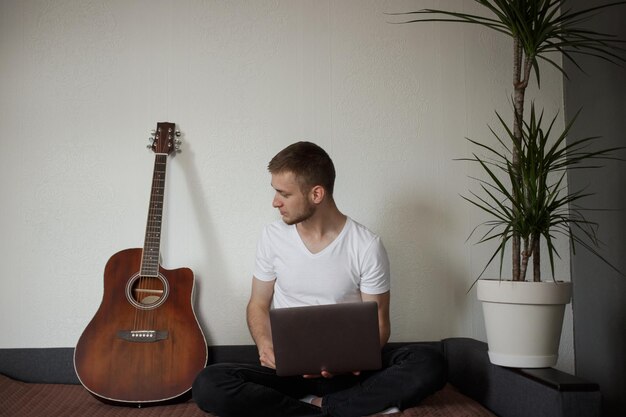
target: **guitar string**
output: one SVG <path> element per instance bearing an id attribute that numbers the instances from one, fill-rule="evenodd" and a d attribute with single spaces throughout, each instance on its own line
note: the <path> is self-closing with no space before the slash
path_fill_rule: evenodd
<path id="1" fill-rule="evenodd" d="M 160 154 L 156 153 L 155 159 L 150 200 L 142 260 L 138 281 L 135 300 L 141 308 L 135 308 L 134 330 L 155 330 L 156 316 L 156 308 L 150 308 L 148 305 L 161 302 L 163 297 L 167 296 L 165 283 L 160 280 L 159 260 L 164 194 L 167 154 Z M 172 129 L 168 129 L 168 144 L 172 138 Z M 144 309 L 144 301 L 146 301 L 146 306 Z M 160 292 L 152 292 L 154 290 Z"/>
<path id="2" fill-rule="evenodd" d="M 151 272 L 146 284 L 148 290 L 154 287 L 147 284 L 157 284 L 159 273 L 159 250 L 155 243 L 160 242 L 160 218 L 156 218 L 162 213 L 163 184 L 162 179 L 161 158 L 157 154 L 155 162 L 154 193 L 154 199 L 152 208 L 151 227 L 149 238 L 149 252 Z M 147 330 L 153 328 L 154 322 L 154 308 L 148 308 L 143 315 L 145 320 L 144 327 Z M 152 293 L 146 292 L 146 297 L 147 303 L 156 302 L 152 297 Z"/>
<path id="3" fill-rule="evenodd" d="M 168 155 L 160 155 L 158 159 L 159 166 L 158 175 L 155 181 L 157 190 L 158 201 L 155 202 L 155 207 L 156 212 L 154 217 L 155 229 L 152 236 L 155 242 L 156 254 L 153 254 L 153 261 L 155 265 L 155 273 L 156 277 L 151 280 L 155 285 L 154 289 L 162 291 L 154 301 L 156 303 L 162 301 L 162 297 L 166 297 L 165 286 L 160 280 L 159 267 L 159 263 L 160 245 L 162 233 L 162 218 L 164 202 L 164 196 L 167 156 Z M 155 326 L 158 312 L 156 307 L 149 310 L 148 318 L 149 329 L 156 330 Z"/>
<path id="4" fill-rule="evenodd" d="M 143 307 L 145 302 L 147 303 L 151 300 L 149 290 L 153 287 L 149 284 L 158 278 L 158 259 L 154 259 L 155 236 L 159 239 L 158 230 L 158 205 L 160 204 L 158 196 L 158 190 L 163 188 L 163 184 L 160 178 L 159 155 L 155 155 L 155 163 L 152 184 L 145 239 L 140 274 L 136 288 L 137 289 L 135 299 L 139 306 L 135 312 L 135 319 L 134 330 L 146 330 L 150 329 L 150 313 L 147 314 Z"/>
<path id="5" fill-rule="evenodd" d="M 165 176 L 166 170 L 167 155 L 160 155 L 158 159 L 161 165 L 159 168 L 159 174 L 156 180 L 158 200 L 155 204 L 155 208 L 157 212 L 155 215 L 155 229 L 153 234 L 153 238 L 156 243 L 155 247 L 157 250 L 153 257 L 156 256 L 153 260 L 155 264 L 155 276 L 157 277 L 152 279 L 154 285 L 154 289 L 159 290 L 161 289 L 162 285 L 159 274 L 160 248 L 163 209 L 164 201 Z M 148 320 L 149 320 L 150 329 L 158 330 L 154 328 L 157 316 L 157 308 L 153 308 L 149 310 Z M 154 299 L 155 303 L 160 302 L 165 295 L 164 291 L 159 294 L 157 294 L 158 298 Z"/>
<path id="6" fill-rule="evenodd" d="M 145 277 L 148 273 L 147 268 L 148 268 L 147 264 L 149 259 L 149 238 L 151 231 L 152 224 L 154 193 L 154 184 L 157 166 L 156 163 L 156 154 L 155 157 L 155 165 L 154 165 L 152 182 L 147 220 L 146 231 L 144 239 L 144 246 L 142 252 L 141 264 L 139 276 L 134 291 L 133 297 L 137 304 L 135 308 L 135 318 L 133 328 L 137 331 L 142 329 L 142 302 L 143 293 L 142 291 L 145 285 Z"/>

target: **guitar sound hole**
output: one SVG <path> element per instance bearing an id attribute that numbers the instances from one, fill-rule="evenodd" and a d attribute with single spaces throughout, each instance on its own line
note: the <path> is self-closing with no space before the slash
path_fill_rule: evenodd
<path id="1" fill-rule="evenodd" d="M 131 304 L 141 309 L 149 309 L 156 308 L 164 302 L 168 294 L 168 287 L 167 282 L 161 274 L 157 277 L 141 276 L 137 274 L 128 283 L 126 291 L 126 295 Z"/>

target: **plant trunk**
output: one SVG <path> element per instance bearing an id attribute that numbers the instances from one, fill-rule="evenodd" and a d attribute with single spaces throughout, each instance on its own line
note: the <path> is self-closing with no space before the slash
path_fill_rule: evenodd
<path id="1" fill-rule="evenodd" d="M 540 235 L 534 235 L 532 240 L 533 242 L 532 247 L 533 269 L 533 282 L 541 282 L 541 275 L 540 260 L 541 262 L 540 253 Z"/>
<path id="2" fill-rule="evenodd" d="M 523 115 L 524 99 L 525 88 L 520 88 L 521 80 L 521 73 L 523 52 L 519 40 L 516 36 L 514 39 L 514 60 L 513 73 L 514 96 L 513 100 L 514 104 L 514 117 L 513 126 L 514 140 L 521 141 L 522 130 L 519 121 Z M 517 281 L 521 280 L 521 242 L 519 234 L 514 232 L 512 239 L 512 280 Z M 519 176 L 518 172 L 519 166 L 519 158 L 517 146 L 512 146 L 512 165 L 515 172 L 514 176 L 517 180 Z M 517 212 L 517 208 L 513 205 L 512 209 Z"/>
<path id="3" fill-rule="evenodd" d="M 513 99 L 514 109 L 513 134 L 515 143 L 512 150 L 512 166 L 514 170 L 514 177 L 516 181 L 521 181 L 519 173 L 519 151 L 523 138 L 522 133 L 524 111 L 525 91 L 528 85 L 534 58 L 526 55 L 521 43 L 516 36 L 514 39 L 514 64 L 513 68 L 514 74 L 513 80 L 514 90 L 514 95 Z M 521 273 L 522 251 L 520 237 L 518 233 L 514 233 L 512 240 L 512 278 L 514 281 L 525 280 L 526 266 L 524 269 L 524 274 Z M 534 243 L 529 250 L 535 252 Z M 517 211 L 515 205 L 512 210 Z M 531 256 L 528 252 L 525 256 Z"/>
<path id="4" fill-rule="evenodd" d="M 523 248 L 521 251 L 521 263 L 519 280 L 523 281 L 524 280 L 525 280 L 528 264 L 529 257 L 532 255 L 531 251 L 529 248 L 529 243 L 528 239 L 524 239 L 523 242 Z"/>

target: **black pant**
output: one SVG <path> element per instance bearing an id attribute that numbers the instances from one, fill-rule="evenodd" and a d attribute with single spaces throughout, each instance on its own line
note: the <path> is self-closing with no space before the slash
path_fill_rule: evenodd
<path id="1" fill-rule="evenodd" d="M 300 376 L 290 377 L 278 377 L 274 370 L 258 365 L 221 363 L 208 366 L 196 378 L 192 390 L 194 399 L 200 408 L 222 417 L 295 417 L 308 416 L 361 417 L 376 413 L 393 406 L 403 409 L 416 405 L 427 396 L 441 389 L 447 380 L 446 364 L 442 354 L 433 347 L 417 344 L 383 349 L 383 370 L 363 373 L 359 376 L 347 375 L 338 376 L 328 379 L 324 378 L 306 379 Z M 297 400 L 308 394 L 323 396 L 322 409 Z"/>

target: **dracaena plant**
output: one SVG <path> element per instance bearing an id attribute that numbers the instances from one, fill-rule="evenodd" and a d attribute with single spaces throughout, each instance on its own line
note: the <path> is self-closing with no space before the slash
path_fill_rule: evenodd
<path id="1" fill-rule="evenodd" d="M 541 61 L 565 73 L 558 59 L 558 54 L 579 68 L 576 58 L 581 55 L 592 56 L 615 63 L 625 63 L 623 41 L 609 34 L 586 30 L 583 23 L 597 13 L 612 7 L 623 6 L 626 2 L 612 2 L 575 11 L 568 8 L 567 0 L 473 0 L 485 11 L 483 15 L 435 9 L 425 9 L 413 12 L 394 14 L 413 17 L 400 23 L 444 22 L 474 24 L 500 33 L 512 39 L 513 72 L 512 76 L 513 96 L 513 115 L 509 132 L 511 153 L 508 165 L 503 167 L 509 175 L 511 183 L 509 190 L 511 227 L 502 232 L 506 242 L 511 242 L 512 254 L 512 280 L 523 280 L 525 276 L 525 267 L 531 255 L 536 269 L 533 275 L 535 280 L 540 279 L 539 261 L 540 255 L 539 236 L 547 240 L 551 260 L 556 251 L 552 243 L 552 234 L 538 231 L 526 237 L 522 236 L 523 223 L 529 223 L 530 219 L 523 217 L 528 212 L 520 212 L 530 201 L 519 200 L 517 197 L 534 195 L 528 188 L 529 184 L 524 183 L 521 162 L 527 158 L 522 154 L 524 135 L 524 120 L 525 94 L 533 74 L 540 88 Z M 553 201 L 552 204 L 560 202 L 563 209 L 577 202 L 578 194 L 569 194 L 573 201 L 563 200 Z M 554 226 L 556 230 L 567 226 L 570 222 L 564 221 Z M 577 219 L 575 207 L 573 213 L 564 217 L 570 220 Z M 581 220 L 573 226 L 589 225 L 586 221 Z M 549 196 L 550 190 L 544 190 Z M 505 250 L 500 246 L 499 251 Z"/>
<path id="2" fill-rule="evenodd" d="M 487 268 L 498 255 L 500 259 L 500 275 L 506 246 L 514 236 L 519 236 L 521 243 L 520 281 L 525 279 L 531 256 L 533 261 L 533 281 L 541 281 L 538 246 L 542 237 L 545 241 L 552 273 L 554 277 L 554 261 L 559 255 L 553 241 L 559 235 L 565 236 L 571 240 L 574 251 L 577 243 L 587 249 L 614 268 L 596 249 L 598 242 L 596 234 L 597 224 L 586 219 L 579 202 L 590 194 L 581 190 L 569 191 L 564 181 L 568 169 L 592 169 L 602 167 L 594 162 L 614 158 L 614 153 L 622 148 L 594 149 L 594 142 L 598 137 L 565 140 L 578 114 L 572 120 L 560 133 L 554 132 L 557 115 L 545 124 L 543 111 L 538 116 L 533 104 L 531 106 L 529 120 L 520 122 L 522 129 L 522 141 L 515 140 L 514 134 L 500 115 L 496 112 L 502 128 L 506 133 L 505 139 L 490 129 L 499 144 L 497 148 L 474 140 L 467 139 L 483 151 L 465 159 L 479 164 L 486 175 L 487 180 L 478 179 L 482 193 L 470 192 L 471 196 L 463 198 L 487 213 L 491 218 L 474 229 L 473 234 L 482 226 L 487 231 L 479 238 L 479 242 L 498 241 L 498 245 L 482 272 Z M 513 165 L 513 154 L 518 156 L 516 169 Z M 575 228 L 582 233 L 573 233 Z"/>

